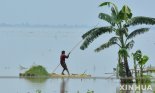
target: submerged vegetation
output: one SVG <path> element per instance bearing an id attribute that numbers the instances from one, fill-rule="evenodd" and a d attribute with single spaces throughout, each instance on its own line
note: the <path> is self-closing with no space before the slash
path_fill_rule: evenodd
<path id="1" fill-rule="evenodd" d="M 94 93 L 94 91 L 88 90 L 87 93 Z"/>
<path id="2" fill-rule="evenodd" d="M 94 91 L 93 90 L 89 90 L 85 93 L 94 93 Z M 78 90 L 77 93 L 80 93 Z"/>
<path id="3" fill-rule="evenodd" d="M 41 90 L 36 90 L 36 93 L 42 93 Z"/>
<path id="4" fill-rule="evenodd" d="M 85 93 L 94 93 L 94 91 L 89 90 Z M 42 91 L 40 90 L 36 90 L 36 93 L 42 93 Z M 80 93 L 78 90 L 77 93 Z"/>
<path id="5" fill-rule="evenodd" d="M 38 77 L 43 76 L 49 76 L 49 74 L 45 68 L 43 66 L 39 65 L 37 66 L 33 66 L 28 70 L 24 73 L 20 73 L 20 76 L 29 76 L 27 77 L 31 76 L 30 77 L 36 76 L 40 76 Z"/>

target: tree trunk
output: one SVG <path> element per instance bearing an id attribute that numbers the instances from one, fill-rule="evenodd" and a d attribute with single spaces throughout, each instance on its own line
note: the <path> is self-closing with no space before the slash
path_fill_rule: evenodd
<path id="1" fill-rule="evenodd" d="M 125 72 L 124 65 L 122 61 L 121 57 L 118 53 L 119 56 L 118 57 L 119 59 L 118 60 L 119 72 L 118 70 L 119 73 L 121 84 L 124 84 L 125 82 L 125 80 L 121 78 L 125 78 Z"/>
<path id="2" fill-rule="evenodd" d="M 143 83 L 143 69 L 141 64 L 140 67 L 140 82 Z"/>
<path id="3" fill-rule="evenodd" d="M 132 75 L 128 65 L 128 61 L 126 56 L 124 56 L 124 64 L 126 72 L 126 76 L 130 78 L 132 78 Z M 133 83 L 132 79 L 128 79 L 127 82 L 129 83 Z"/>
<path id="4" fill-rule="evenodd" d="M 137 67 L 135 57 L 134 59 L 134 65 L 135 77 L 136 84 L 138 84 L 137 73 Z"/>

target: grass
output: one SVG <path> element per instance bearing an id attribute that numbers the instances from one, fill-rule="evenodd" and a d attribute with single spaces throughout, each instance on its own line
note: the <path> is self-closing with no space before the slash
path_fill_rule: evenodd
<path id="1" fill-rule="evenodd" d="M 38 66 L 33 66 L 24 73 L 21 74 L 20 72 L 20 76 L 49 76 L 49 74 L 46 69 L 42 66 L 40 65 L 36 65 Z"/>

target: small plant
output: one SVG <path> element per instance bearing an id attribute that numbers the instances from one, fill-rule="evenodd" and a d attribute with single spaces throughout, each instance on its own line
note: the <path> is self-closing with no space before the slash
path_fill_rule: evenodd
<path id="1" fill-rule="evenodd" d="M 142 55 L 142 52 L 139 50 L 136 51 L 136 52 L 132 54 L 133 56 L 134 62 L 134 66 L 135 74 L 136 82 L 137 84 L 140 80 L 140 83 L 144 83 L 148 82 L 146 83 L 150 82 L 150 78 L 149 80 L 150 77 L 146 76 L 143 76 L 143 72 L 144 66 L 149 59 L 149 57 L 145 55 Z M 137 70 L 137 66 L 136 61 L 137 61 L 140 69 L 140 73 L 141 74 L 137 75 L 137 71 L 135 70 Z M 137 77 L 141 78 L 143 79 L 138 80 Z M 145 78 L 147 79 L 144 79 Z"/>
<path id="2" fill-rule="evenodd" d="M 88 90 L 87 93 L 94 93 L 94 91 L 92 91 Z"/>
<path id="3" fill-rule="evenodd" d="M 88 90 L 87 93 L 94 93 L 94 91 Z M 77 93 L 80 93 L 78 89 Z"/>
<path id="4" fill-rule="evenodd" d="M 36 90 L 36 93 L 41 93 L 41 90 L 37 89 L 39 90 Z"/>

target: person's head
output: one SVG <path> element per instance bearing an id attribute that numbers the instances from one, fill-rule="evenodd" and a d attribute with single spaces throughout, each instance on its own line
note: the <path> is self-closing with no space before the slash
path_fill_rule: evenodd
<path id="1" fill-rule="evenodd" d="M 63 49 L 62 54 L 65 54 L 65 51 Z"/>

